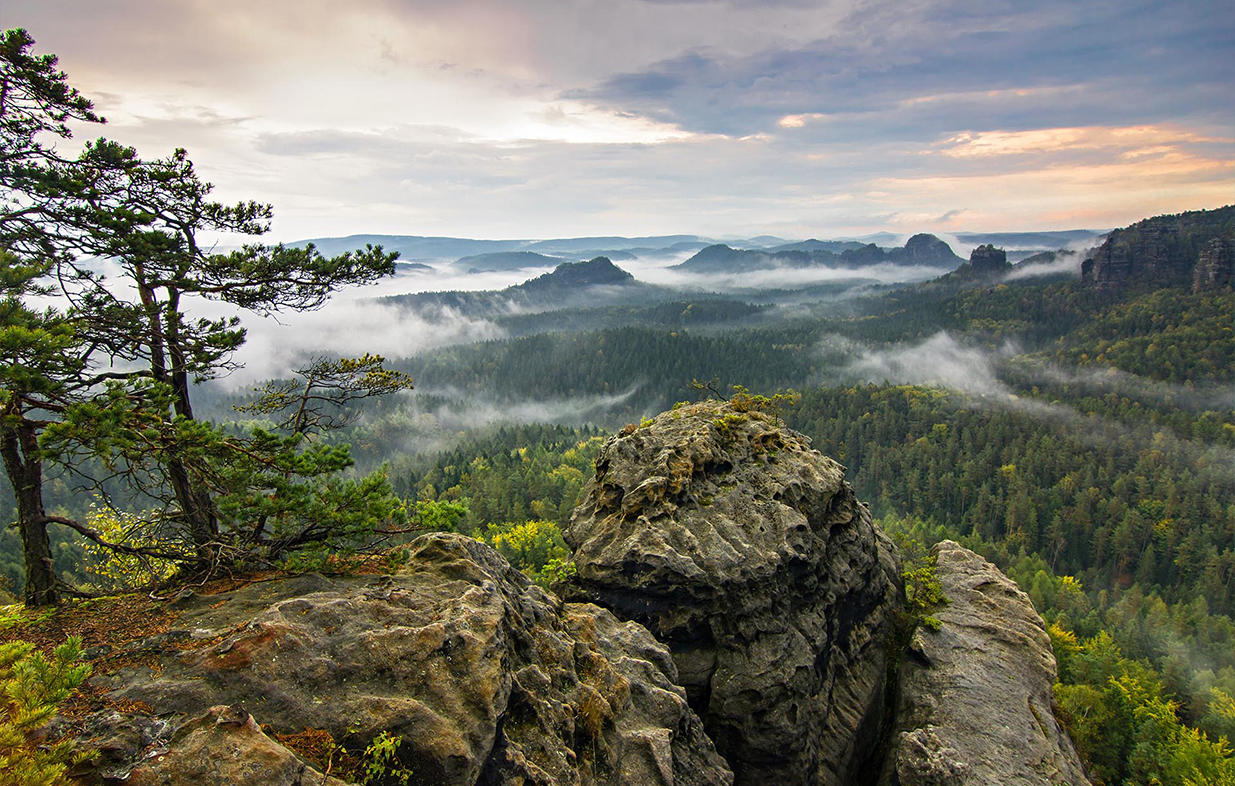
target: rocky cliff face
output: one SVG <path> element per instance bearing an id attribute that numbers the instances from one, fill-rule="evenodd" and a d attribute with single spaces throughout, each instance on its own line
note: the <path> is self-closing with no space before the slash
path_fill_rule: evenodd
<path id="1" fill-rule="evenodd" d="M 1044 625 L 1027 596 L 988 561 L 951 541 L 936 545 L 937 574 L 948 604 L 936 612 L 939 630 L 918 629 L 900 665 L 896 734 L 881 782 L 885 786 L 964 786 L 968 784 L 1017 784 L 1021 786 L 1089 786 L 1073 746 L 1052 714 L 1051 687 L 1056 677 L 1056 664 Z"/>
<path id="2" fill-rule="evenodd" d="M 565 604 L 532 584 L 487 546 L 460 535 L 434 534 L 415 542 L 409 567 L 396 575 L 326 578 L 314 575 L 257 584 L 219 595 L 188 599 L 172 631 L 130 644 L 122 659 L 135 665 L 96 679 L 111 705 L 137 709 L 136 713 L 101 712 L 87 723 L 87 736 L 101 754 L 84 781 L 145 784 L 330 783 L 263 733 L 292 734 L 314 729 L 361 748 L 384 730 L 400 737 L 399 759 L 416 784 L 655 784 L 728 786 L 733 777 L 689 707 L 669 652 L 642 628 L 589 604 Z"/>
<path id="3" fill-rule="evenodd" d="M 1201 253 L 1210 247 L 1215 239 L 1229 239 L 1235 236 L 1235 205 L 1213 210 L 1154 217 L 1113 232 L 1082 266 L 1082 282 L 1097 290 L 1115 290 L 1135 281 L 1164 285 L 1192 284 L 1201 287 L 1222 280 L 1221 275 L 1212 279 L 1196 270 Z M 1217 260 L 1211 255 L 1208 260 Z"/>
<path id="4" fill-rule="evenodd" d="M 1193 283 L 1194 292 L 1230 286 L 1235 278 L 1235 237 L 1215 237 L 1202 247 L 1194 270 Z"/>
<path id="5" fill-rule="evenodd" d="M 991 278 L 1005 274 L 1011 270 L 1011 265 L 1007 262 L 1006 253 L 1003 249 L 997 248 L 991 244 L 977 246 L 972 252 L 968 264 L 973 274 L 980 277 Z"/>
<path id="6" fill-rule="evenodd" d="M 843 479 L 843 467 L 811 449 L 807 440 L 761 413 L 707 401 L 658 416 L 652 423 L 614 437 L 603 449 L 566 536 L 574 549 L 579 574 L 568 591 L 572 597 L 597 602 L 623 619 L 639 621 L 672 650 L 681 682 L 720 752 L 732 766 L 738 784 L 839 784 L 851 782 L 873 745 L 881 716 L 888 636 L 900 593 L 891 548 Z"/>

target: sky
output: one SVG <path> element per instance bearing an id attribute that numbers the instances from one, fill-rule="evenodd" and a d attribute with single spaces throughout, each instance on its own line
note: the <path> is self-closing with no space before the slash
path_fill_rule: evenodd
<path id="1" fill-rule="evenodd" d="M 788 238 L 855 236 L 875 232 L 1107 229 L 1161 214 L 1235 203 L 1235 4 L 1227 0 L 876 0 L 432 0 L 0 0 L 0 27 L 25 27 L 108 119 L 108 126 L 80 128 L 74 144 L 103 134 L 156 158 L 184 146 L 222 200 L 254 199 L 274 204 L 273 241 L 367 233 L 504 238 L 693 233 L 715 237 L 769 233 Z"/>

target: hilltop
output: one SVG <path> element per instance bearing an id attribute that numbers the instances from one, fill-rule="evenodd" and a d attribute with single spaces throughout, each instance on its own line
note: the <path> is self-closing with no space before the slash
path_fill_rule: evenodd
<path id="1" fill-rule="evenodd" d="M 804 268 L 821 267 L 853 269 L 879 264 L 932 267 L 952 269 L 963 262 L 944 241 L 930 234 L 919 234 L 910 238 L 904 247 L 885 249 L 873 244 L 807 242 L 776 247 L 764 250 L 739 249 L 723 244 L 710 245 L 674 268 L 697 273 L 734 273 L 781 268 Z"/>
<path id="2" fill-rule="evenodd" d="M 1162 286 L 1189 285 L 1195 290 L 1214 289 L 1229 285 L 1232 280 L 1232 248 L 1235 243 L 1235 205 L 1213 210 L 1195 211 L 1149 218 L 1123 229 L 1113 231 L 1103 244 L 1082 265 L 1082 280 L 1086 286 L 1101 291 L 1121 290 L 1140 285 Z"/>
<path id="3" fill-rule="evenodd" d="M 413 308 L 420 311 L 437 308 L 449 308 L 471 316 L 501 316 L 514 313 L 631 302 L 666 297 L 669 291 L 634 280 L 632 275 L 603 256 L 586 261 L 561 263 L 552 271 L 527 281 L 498 290 L 434 292 L 385 297 L 384 302 Z"/>

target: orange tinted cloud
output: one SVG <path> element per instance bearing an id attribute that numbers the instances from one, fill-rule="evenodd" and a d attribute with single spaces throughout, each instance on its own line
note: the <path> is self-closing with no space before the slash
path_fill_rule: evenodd
<path id="1" fill-rule="evenodd" d="M 1127 128 L 1072 128 L 1017 132 L 992 132 L 958 135 L 929 153 L 944 161 L 966 158 L 982 165 L 958 173 L 945 164 L 916 177 L 886 177 L 871 182 L 883 195 L 882 200 L 890 205 L 953 204 L 979 204 L 985 206 L 965 213 L 965 228 L 975 230 L 1011 225 L 1115 227 L 1157 213 L 1222 206 L 1235 200 L 1235 158 L 1230 153 L 1230 140 L 1216 139 L 1171 127 L 1138 126 Z"/>
<path id="2" fill-rule="evenodd" d="M 1101 126 L 1039 129 L 1023 131 L 993 131 L 960 133 L 946 140 L 934 150 L 925 152 L 956 158 L 1058 153 L 1068 151 L 1111 151 L 1126 156 L 1134 156 L 1175 151 L 1181 144 L 1214 143 L 1233 144 L 1235 140 L 1207 137 L 1167 125 L 1140 125 L 1128 127 L 1111 127 Z"/>

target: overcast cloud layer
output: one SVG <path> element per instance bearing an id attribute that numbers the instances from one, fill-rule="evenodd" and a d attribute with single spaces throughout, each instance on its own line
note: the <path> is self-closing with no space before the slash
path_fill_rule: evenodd
<path id="1" fill-rule="evenodd" d="M 458 0 L 454 2 L 282 0 L 3 0 L 0 25 L 26 27 L 110 119 L 107 134 L 153 157 L 184 145 L 224 198 L 256 198 L 276 205 L 275 238 L 286 239 L 359 233 L 523 237 L 690 232 L 712 235 L 767 232 L 789 237 L 920 231 L 1110 228 L 1158 213 L 1220 206 L 1235 194 L 1235 6 L 1227 0 L 1044 0 L 868 0 L 846 1 Z"/>

